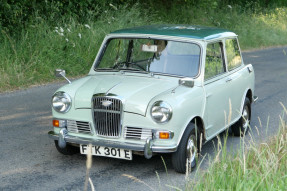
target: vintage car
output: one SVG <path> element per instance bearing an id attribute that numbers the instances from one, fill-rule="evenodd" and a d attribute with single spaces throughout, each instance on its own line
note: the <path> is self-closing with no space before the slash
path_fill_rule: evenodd
<path id="1" fill-rule="evenodd" d="M 254 94 L 254 71 L 252 65 L 244 65 L 236 34 L 227 30 L 207 27 L 182 25 L 152 25 L 118 30 L 107 35 L 104 40 L 93 64 L 87 76 L 71 82 L 65 76 L 65 70 L 56 69 L 56 76 L 64 76 L 69 83 L 56 91 L 52 98 L 53 130 L 48 133 L 50 138 L 54 139 L 57 150 L 61 153 L 67 155 L 79 152 L 86 155 L 88 151 L 88 145 L 92 145 L 92 155 L 131 160 L 135 154 L 143 155 L 148 159 L 159 153 L 171 153 L 172 163 L 175 171 L 182 173 L 196 165 L 196 157 L 202 145 L 223 131 L 230 127 L 234 135 L 241 136 L 248 130 L 251 113 L 251 105 L 257 98 Z"/>

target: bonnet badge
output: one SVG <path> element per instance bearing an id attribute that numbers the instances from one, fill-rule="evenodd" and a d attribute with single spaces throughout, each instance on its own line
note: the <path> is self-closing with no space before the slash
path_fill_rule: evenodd
<path id="1" fill-rule="evenodd" d="M 105 101 L 101 101 L 101 102 L 104 107 L 108 107 L 114 102 L 107 100 L 103 100 Z"/>

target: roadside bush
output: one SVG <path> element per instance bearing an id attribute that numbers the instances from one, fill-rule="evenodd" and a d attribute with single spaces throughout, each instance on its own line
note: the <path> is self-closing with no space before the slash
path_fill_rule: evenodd
<path id="1" fill-rule="evenodd" d="M 133 7 L 121 6 L 116 9 L 112 7 L 103 11 L 96 22 L 91 18 L 85 23 L 81 23 L 72 18 L 68 19 L 64 18 L 52 24 L 47 22 L 44 18 L 39 18 L 37 23 L 28 26 L 20 31 L 17 39 L 12 37 L 4 30 L 0 31 L 2 42 L 0 48 L 0 79 L 0 91 L 22 87 L 33 84 L 41 84 L 55 79 L 54 74 L 54 69 L 59 68 L 66 69 L 68 76 L 78 76 L 87 74 L 95 58 L 97 52 L 105 35 L 112 31 L 117 29 L 131 26 L 142 25 L 152 22 L 152 15 L 146 11 L 141 11 L 137 3 Z"/>
<path id="2" fill-rule="evenodd" d="M 54 80 L 53 71 L 57 68 L 66 69 L 69 76 L 74 77 L 83 75 L 87 73 L 95 57 L 104 36 L 111 31 L 122 28 L 159 23 L 164 24 L 168 23 L 213 26 L 232 30 L 239 35 L 240 44 L 242 49 L 260 48 L 277 45 L 287 45 L 287 38 L 281 38 L 287 35 L 286 24 L 287 16 L 287 7 L 272 8 L 276 3 L 284 6 L 287 2 L 272 0 L 266 5 L 261 5 L 258 0 L 244 4 L 245 0 L 236 2 L 232 0 L 152 0 L 145 1 L 135 0 L 113 0 L 109 1 L 101 0 L 54 0 L 50 1 L 24 0 L 3 0 L 0 4 L 0 76 L 0 92 L 12 89 L 26 87 L 33 84 L 39 84 Z"/>

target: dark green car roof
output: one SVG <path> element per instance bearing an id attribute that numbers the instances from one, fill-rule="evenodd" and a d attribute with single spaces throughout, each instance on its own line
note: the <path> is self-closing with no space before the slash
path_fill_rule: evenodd
<path id="1" fill-rule="evenodd" d="M 112 34 L 121 34 L 125 33 L 138 34 L 144 34 L 161 35 L 192 38 L 197 39 L 210 39 L 217 38 L 224 34 L 225 33 L 230 33 L 232 32 L 224 29 L 209 27 L 198 26 L 192 25 L 151 25 L 149 26 L 143 26 L 131 28 L 123 29 L 112 32 Z M 235 35 L 234 33 L 231 34 Z"/>

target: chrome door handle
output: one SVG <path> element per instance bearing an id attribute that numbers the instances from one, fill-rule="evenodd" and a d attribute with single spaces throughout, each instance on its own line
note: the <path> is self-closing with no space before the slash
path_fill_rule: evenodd
<path id="1" fill-rule="evenodd" d="M 228 78 L 227 77 L 226 82 L 228 82 L 232 81 L 232 78 Z"/>

